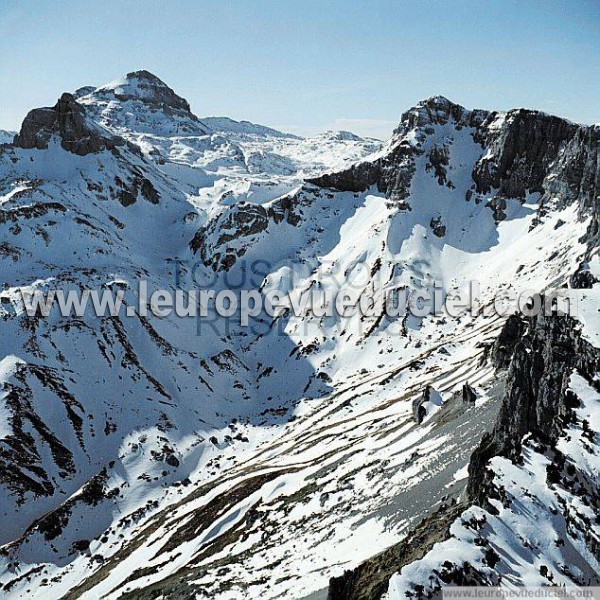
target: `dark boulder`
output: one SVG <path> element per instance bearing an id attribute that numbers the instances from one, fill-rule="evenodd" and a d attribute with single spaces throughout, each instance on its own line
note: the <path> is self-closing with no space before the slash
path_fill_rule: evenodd
<path id="1" fill-rule="evenodd" d="M 598 280 L 589 269 L 589 265 L 583 261 L 575 272 L 570 278 L 569 283 L 570 287 L 574 289 L 591 289 L 598 281 Z"/>
<path id="2" fill-rule="evenodd" d="M 477 398 L 477 394 L 474 389 L 467 383 L 465 383 L 462 388 L 462 402 L 469 404 L 474 404 Z"/>
<path id="3" fill-rule="evenodd" d="M 421 396 L 414 399 L 412 404 L 413 416 L 414 420 L 417 424 L 421 424 L 427 413 L 426 406 L 425 408 L 424 404 L 429 402 L 431 394 L 432 388 L 428 385 L 424 390 Z"/>

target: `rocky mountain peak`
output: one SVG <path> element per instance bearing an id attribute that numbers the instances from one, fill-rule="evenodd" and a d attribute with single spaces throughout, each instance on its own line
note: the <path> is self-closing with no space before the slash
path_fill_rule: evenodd
<path id="1" fill-rule="evenodd" d="M 166 107 L 191 114 L 190 104 L 172 89 L 158 77 L 146 70 L 139 70 L 131 72 L 119 79 L 96 89 L 93 94 L 101 97 L 108 95 L 122 101 L 139 101 L 154 107 Z"/>
<path id="2" fill-rule="evenodd" d="M 446 124 L 449 120 L 453 120 L 459 123 L 466 122 L 471 114 L 471 112 L 462 106 L 451 101 L 447 98 L 440 95 L 436 95 L 423 100 L 409 110 L 402 114 L 400 128 L 403 132 L 407 126 L 410 128 L 421 127 L 429 125 L 441 125 Z"/>
<path id="3" fill-rule="evenodd" d="M 107 129 L 134 142 L 131 133 L 144 134 L 151 133 L 165 136 L 182 135 L 207 135 L 211 130 L 191 112 L 189 103 L 159 78 L 145 69 L 131 72 L 114 81 L 92 89 L 88 87 L 80 88 L 75 94 L 78 100 L 86 109 L 92 119 Z"/>
<path id="4" fill-rule="evenodd" d="M 426 106 L 433 109 L 439 109 L 446 110 L 454 106 L 458 106 L 463 107 L 453 102 L 446 97 L 442 95 L 435 95 L 427 98 L 419 102 L 416 106 Z"/>

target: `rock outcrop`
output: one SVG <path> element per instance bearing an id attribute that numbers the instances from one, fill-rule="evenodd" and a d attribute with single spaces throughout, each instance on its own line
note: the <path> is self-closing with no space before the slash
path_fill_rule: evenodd
<path id="1" fill-rule="evenodd" d="M 545 316 L 541 315 L 524 321 L 523 325 L 518 326 L 513 318 L 512 323 L 503 330 L 504 338 L 510 342 L 504 346 L 504 352 L 496 351 L 496 366 L 505 366 L 508 356 L 505 348 L 513 346 L 508 372 L 507 391 L 492 432 L 484 435 L 480 445 L 472 456 L 469 468 L 468 496 L 472 502 L 489 510 L 494 510 L 488 501 L 491 487 L 491 476 L 487 468 L 488 461 L 495 455 L 517 460 L 521 450 L 521 441 L 526 434 L 531 434 L 545 443 L 553 444 L 563 430 L 571 409 L 568 388 L 570 376 L 574 369 L 591 380 L 600 369 L 600 351 L 582 338 L 577 321 L 568 316 Z M 525 330 L 519 338 L 515 340 L 515 332 Z"/>
<path id="2" fill-rule="evenodd" d="M 58 136 L 62 147 L 66 150 L 75 154 L 82 155 L 99 152 L 106 149 L 112 149 L 125 142 L 116 137 L 102 134 L 97 126 L 91 124 L 86 120 L 84 108 L 77 102 L 72 94 L 64 93 L 53 108 L 40 108 L 30 111 L 24 119 L 20 132 L 15 136 L 14 145 L 24 149 L 46 149 L 52 136 Z"/>
<path id="3" fill-rule="evenodd" d="M 297 225 L 300 219 L 295 209 L 300 200 L 292 196 L 285 196 L 266 206 L 241 202 L 231 207 L 217 218 L 198 231 L 190 243 L 191 250 L 199 255 L 204 264 L 216 271 L 230 269 L 246 252 L 248 248 L 267 228 L 271 224 L 276 225 L 283 222 L 293 225 Z"/>
<path id="4" fill-rule="evenodd" d="M 413 414 L 413 419 L 417 424 L 421 424 L 427 413 L 426 407 L 424 405 L 430 401 L 430 397 L 432 389 L 431 386 L 427 386 L 424 391 L 422 395 L 414 400 L 412 404 Z"/>
<path id="5" fill-rule="evenodd" d="M 491 351 L 491 358 L 494 365 L 498 369 L 504 369 L 508 367 L 516 345 L 520 339 L 526 327 L 525 321 L 515 314 L 509 316 L 505 322 L 499 335 L 493 343 Z"/>
<path id="6" fill-rule="evenodd" d="M 467 383 L 465 383 L 462 388 L 461 393 L 462 401 L 467 404 L 470 405 L 474 404 L 477 398 L 477 394 L 474 388 Z"/>
<path id="7" fill-rule="evenodd" d="M 498 196 L 509 198 L 524 198 L 527 193 L 544 192 L 543 184 L 551 163 L 557 158 L 564 143 L 572 139 L 578 131 L 579 126 L 557 117 L 550 116 L 540 112 L 523 109 L 516 109 L 506 114 L 499 127 L 495 125 L 499 117 L 498 113 L 490 113 L 486 119 L 477 130 L 476 138 L 489 152 L 477 164 L 472 174 L 477 193 L 487 194 L 495 190 Z"/>

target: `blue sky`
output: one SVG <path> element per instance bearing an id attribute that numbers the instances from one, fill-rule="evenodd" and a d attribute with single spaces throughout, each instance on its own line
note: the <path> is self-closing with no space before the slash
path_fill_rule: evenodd
<path id="1" fill-rule="evenodd" d="M 426 97 L 439 93 L 465 106 L 501 110 L 523 106 L 544 110 L 583 123 L 600 122 L 600 0 L 557 1 L 467 0 L 439 1 L 387 0 L 353 1 L 301 0 L 195 0 L 141 1 L 123 0 L 0 0 L 0 128 L 17 129 L 29 108 L 53 104 L 60 93 L 88 84 L 100 85 L 130 71 L 145 68 L 155 73 L 186 98 L 198 116 L 221 115 L 248 120 L 307 135 L 325 129 L 350 129 L 360 134 L 387 137 L 405 109 Z"/>

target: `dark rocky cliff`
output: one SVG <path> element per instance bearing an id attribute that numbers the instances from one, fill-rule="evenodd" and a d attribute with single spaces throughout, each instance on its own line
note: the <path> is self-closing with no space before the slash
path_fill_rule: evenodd
<path id="1" fill-rule="evenodd" d="M 514 198 L 524 198 L 527 193 L 544 192 L 544 182 L 552 162 L 556 159 L 563 144 L 573 138 L 580 127 L 563 119 L 535 111 L 519 109 L 508 112 L 500 127 L 493 126 L 499 113 L 491 113 L 476 131 L 474 137 L 481 145 L 489 150 L 489 155 L 480 159 L 472 174 L 477 193 L 487 194 L 495 190 L 499 196 Z"/>
<path id="2" fill-rule="evenodd" d="M 100 133 L 97 128 L 92 126 L 86 121 L 84 108 L 77 102 L 72 94 L 64 93 L 53 108 L 40 108 L 30 111 L 24 119 L 20 132 L 15 136 L 14 145 L 24 149 L 47 149 L 50 140 L 54 135 L 58 136 L 64 149 L 75 154 L 82 155 L 98 152 L 105 149 L 112 149 L 125 142 L 119 138 Z"/>
<path id="3" fill-rule="evenodd" d="M 501 337 L 511 339 L 513 350 L 508 370 L 507 393 L 501 405 L 493 431 L 484 435 L 480 445 L 471 457 L 467 492 L 469 500 L 491 511 L 495 510 L 488 502 L 492 490 L 491 475 L 487 468 L 488 460 L 495 456 L 502 456 L 519 461 L 522 437 L 530 433 L 538 440 L 553 446 L 570 418 L 572 398 L 568 390 L 569 378 L 574 368 L 591 382 L 600 369 L 600 351 L 582 338 L 579 323 L 569 316 L 539 316 L 534 318 L 523 320 L 520 328 L 515 326 L 515 316 L 505 325 Z M 505 365 L 505 355 L 498 350 L 492 353 L 492 359 L 500 369 Z"/>

